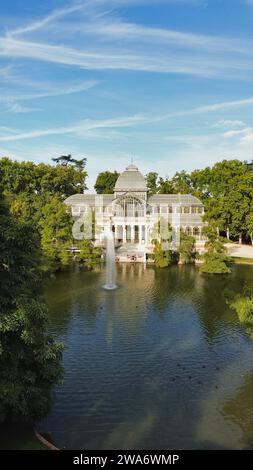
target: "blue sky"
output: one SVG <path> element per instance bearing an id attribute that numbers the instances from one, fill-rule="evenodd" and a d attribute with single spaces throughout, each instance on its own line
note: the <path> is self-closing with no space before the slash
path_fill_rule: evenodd
<path id="1" fill-rule="evenodd" d="M 61 154 L 70 153 L 76 157 L 88 156 L 89 188 L 91 189 L 98 172 L 108 169 L 121 171 L 130 162 L 131 156 L 143 172 L 157 171 L 164 176 L 172 176 L 176 170 L 202 168 L 224 158 L 237 158 L 251 160 L 253 156 L 253 0 L 43 0 L 10 0 L 0 4 L 0 154 L 21 160 L 46 161 Z"/>

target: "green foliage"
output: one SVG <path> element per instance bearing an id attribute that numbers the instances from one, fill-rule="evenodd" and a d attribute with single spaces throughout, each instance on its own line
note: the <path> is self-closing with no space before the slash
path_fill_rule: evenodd
<path id="1" fill-rule="evenodd" d="M 71 155 L 66 157 L 67 163 L 64 156 L 57 158 L 57 166 L 41 164 L 37 165 L 31 162 L 21 162 L 21 163 L 4 158 L 0 160 L 0 170 L 2 178 L 2 185 L 5 195 L 8 200 L 11 214 L 21 222 L 32 224 L 34 232 L 40 241 L 40 246 L 42 254 L 42 266 L 45 271 L 55 271 L 66 268 L 71 264 L 72 256 L 70 249 L 72 245 L 72 227 L 73 223 L 71 215 L 67 211 L 66 205 L 63 202 L 65 197 L 75 193 L 82 192 L 85 187 L 85 180 L 86 174 L 83 170 L 85 163 L 85 159 L 79 160 L 72 159 Z"/>
<path id="2" fill-rule="evenodd" d="M 160 268 L 164 268 L 169 266 L 173 264 L 177 264 L 179 259 L 178 253 L 174 252 L 171 250 L 164 250 L 163 247 L 162 243 L 157 240 L 153 240 L 152 243 L 154 245 L 153 254 L 153 258 L 156 266 Z"/>
<path id="3" fill-rule="evenodd" d="M 196 196 L 201 198 L 205 205 L 205 219 L 209 222 L 215 222 L 220 231 L 225 233 L 228 229 L 232 240 L 237 240 L 241 239 L 245 241 L 252 239 L 252 221 L 251 217 L 253 206 L 253 172 L 249 171 L 247 163 L 236 160 L 224 160 L 216 164 L 211 168 L 207 168 L 203 170 L 196 171 L 191 174 L 193 189 Z"/>
<path id="4" fill-rule="evenodd" d="M 100 247 L 94 247 L 93 243 L 92 242 L 87 240 L 83 240 L 83 241 L 78 242 L 78 249 L 81 251 L 76 254 L 76 259 L 79 264 L 90 269 L 100 264 L 101 262 L 102 251 Z"/>
<path id="5" fill-rule="evenodd" d="M 150 194 L 158 193 L 169 194 L 183 194 L 190 193 L 199 198 L 203 203 L 205 207 L 205 219 L 208 223 L 214 222 L 220 233 L 224 235 L 228 233 L 231 240 L 237 241 L 240 240 L 253 243 L 253 164 L 234 159 L 232 160 L 224 160 L 216 164 L 212 167 L 207 167 L 202 170 L 195 170 L 189 174 L 184 171 L 178 172 L 171 178 L 159 178 L 158 173 L 148 173 L 147 178 L 148 186 Z"/>
<path id="6" fill-rule="evenodd" d="M 195 238 L 186 234 L 182 231 L 181 230 L 180 239 L 180 250 L 179 248 L 180 256 L 180 260 L 182 264 L 187 264 L 194 263 L 196 258 Z"/>
<path id="7" fill-rule="evenodd" d="M 203 256 L 204 262 L 200 269 L 202 273 L 217 274 L 224 274 L 232 272 L 228 266 L 229 258 L 226 254 L 226 249 L 214 226 L 209 225 L 205 230 L 208 240 L 205 245 L 207 252 Z"/>
<path id="8" fill-rule="evenodd" d="M 97 193 L 100 194 L 113 194 L 114 190 L 115 184 L 119 176 L 119 173 L 115 171 L 114 172 L 106 171 L 98 174 L 94 187 Z"/>
<path id="9" fill-rule="evenodd" d="M 159 179 L 158 188 L 157 192 L 163 194 L 173 194 L 175 193 L 173 183 L 171 180 L 172 179 L 166 178 L 165 179 L 161 177 Z"/>
<path id="10" fill-rule="evenodd" d="M 160 217 L 157 223 L 155 223 L 152 229 L 151 236 L 154 241 L 158 240 L 160 242 L 170 242 L 172 237 L 172 228 L 170 224 L 166 219 L 167 218 Z"/>
<path id="11" fill-rule="evenodd" d="M 249 297 L 241 296 L 237 296 L 230 304 L 231 308 L 232 308 L 237 312 L 240 322 L 246 325 L 250 325 L 253 326 L 253 296 Z"/>
<path id="12" fill-rule="evenodd" d="M 60 365 L 62 350 L 62 346 L 46 333 L 47 325 L 47 312 L 45 306 L 40 297 L 40 252 L 39 239 L 31 225 L 21 222 L 13 218 L 5 209 L 0 216 L 0 334 L 0 420 L 9 419 L 18 419 L 31 422 L 44 416 L 48 411 L 51 400 L 51 387 L 59 381 L 62 375 L 62 370 Z"/>
<path id="13" fill-rule="evenodd" d="M 154 172 L 149 172 L 146 176 L 146 182 L 148 190 L 148 194 L 151 195 L 152 195 L 158 192 L 158 186 L 157 182 L 158 178 L 158 173 Z"/>
<path id="14" fill-rule="evenodd" d="M 191 178 L 189 174 L 187 172 L 183 170 L 184 171 L 177 172 L 171 180 L 174 191 L 174 193 L 179 194 L 189 194 L 191 191 Z"/>
<path id="15" fill-rule="evenodd" d="M 0 159 L 0 171 L 4 196 L 16 196 L 21 193 L 25 194 L 36 195 L 45 193 L 49 193 L 57 195 L 63 200 L 70 195 L 83 192 L 86 187 L 85 181 L 87 174 L 82 168 L 71 165 L 57 165 L 55 166 L 43 163 L 37 164 L 30 162 L 18 162 L 5 157 L 5 158 Z"/>
<path id="16" fill-rule="evenodd" d="M 247 332 L 250 336 L 251 340 L 253 340 L 253 285 L 251 281 L 251 284 L 245 284 L 242 293 L 236 295 L 232 292 L 228 292 L 227 297 L 227 303 L 232 309 L 236 311 L 240 322 L 245 328 Z"/>
<path id="17" fill-rule="evenodd" d="M 72 244 L 72 218 L 70 213 L 66 209 L 65 205 L 54 196 L 41 210 L 41 217 L 39 222 L 41 237 L 41 245 L 44 256 L 46 270 L 50 270 L 55 271 L 61 268 L 65 268 L 71 263 L 71 255 L 70 248 Z"/>
<path id="18" fill-rule="evenodd" d="M 56 162 L 59 165 L 65 166 L 72 165 L 77 169 L 82 170 L 85 168 L 87 160 L 86 158 L 78 159 L 80 160 L 74 159 L 70 154 L 66 155 L 63 155 L 59 157 L 53 158 L 52 157 L 52 161 Z"/>
<path id="19" fill-rule="evenodd" d="M 232 272 L 226 263 L 228 261 L 226 256 L 219 253 L 206 253 L 204 256 L 204 262 L 202 266 L 200 268 L 201 272 L 211 274 L 227 274 Z"/>

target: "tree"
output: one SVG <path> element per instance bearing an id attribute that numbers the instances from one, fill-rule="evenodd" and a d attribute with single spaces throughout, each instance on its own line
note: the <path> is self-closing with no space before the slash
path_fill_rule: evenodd
<path id="1" fill-rule="evenodd" d="M 227 302 L 232 309 L 236 311 L 240 322 L 245 327 L 247 332 L 250 336 L 251 340 L 253 340 L 253 288 L 246 285 L 243 290 L 241 294 L 234 295 L 232 299 Z"/>
<path id="2" fill-rule="evenodd" d="M 190 175 L 184 170 L 180 172 L 176 172 L 176 173 L 171 180 L 173 188 L 174 188 L 174 193 L 183 194 L 189 194 L 191 191 L 191 180 Z"/>
<path id="3" fill-rule="evenodd" d="M 149 172 L 146 176 L 146 181 L 148 190 L 148 194 L 151 195 L 157 193 L 158 189 L 157 183 L 158 177 L 158 173 L 154 172 Z"/>
<path id="4" fill-rule="evenodd" d="M 89 268 L 87 269 L 91 269 L 95 266 L 99 265 L 100 262 L 101 264 L 101 259 L 102 251 L 100 247 L 95 248 L 92 242 L 88 240 L 84 240 L 79 242 L 78 243 L 78 249 L 80 250 L 76 255 L 76 259 L 78 263 L 82 266 Z"/>
<path id="5" fill-rule="evenodd" d="M 9 202 L 10 213 L 22 223 L 28 223 L 33 225 L 33 229 L 39 239 L 43 258 L 43 269 L 55 271 L 70 266 L 72 255 L 70 249 L 72 245 L 72 219 L 63 202 L 66 197 L 76 193 L 82 192 L 86 188 L 85 181 L 86 173 L 80 168 L 76 168 L 76 161 L 70 156 L 72 164 L 64 165 L 59 164 L 55 166 L 44 164 L 37 165 L 31 162 L 19 162 L 4 158 L 0 160 L 0 164 L 1 182 L 4 193 Z"/>
<path id="6" fill-rule="evenodd" d="M 63 155 L 58 157 L 52 158 L 52 161 L 60 165 L 65 166 L 66 166 L 72 162 L 72 158 L 71 154 L 67 154 L 69 155 Z"/>
<path id="7" fill-rule="evenodd" d="M 41 210 L 41 217 L 39 221 L 39 224 L 41 232 L 41 246 L 44 256 L 44 269 L 49 270 L 56 271 L 69 265 L 71 261 L 71 255 L 70 248 L 72 244 L 72 225 L 73 223 L 71 215 L 67 210 L 65 205 L 54 196 Z"/>
<path id="8" fill-rule="evenodd" d="M 160 177 L 158 183 L 158 193 L 165 194 L 174 194 L 174 189 L 172 181 L 168 178 L 162 179 L 164 178 Z"/>
<path id="9" fill-rule="evenodd" d="M 47 311 L 40 294 L 40 249 L 38 239 L 31 225 L 22 223 L 12 217 L 1 201 L 0 228 L 0 344 L 0 420 L 11 419 L 33 422 L 46 414 L 50 408 L 52 386 L 58 383 L 62 375 L 61 362 L 62 346 L 46 333 L 47 327 Z"/>
<path id="10" fill-rule="evenodd" d="M 153 258 L 156 266 L 160 268 L 164 268 L 169 266 L 173 264 L 177 264 L 179 259 L 179 257 L 178 253 L 173 251 L 169 249 L 164 250 L 162 242 L 159 241 L 155 239 L 151 241 L 154 246 L 153 253 Z"/>
<path id="11" fill-rule="evenodd" d="M 115 171 L 114 172 L 106 171 L 105 172 L 101 172 L 97 177 L 96 182 L 94 186 L 95 189 L 98 194 L 113 194 L 115 185 L 117 180 L 119 176 L 119 173 Z"/>
<path id="12" fill-rule="evenodd" d="M 191 173 L 193 193 L 202 200 L 205 206 L 205 220 L 209 223 L 214 221 L 220 233 L 227 234 L 232 240 L 249 241 L 251 231 L 250 220 L 250 214 L 252 211 L 253 189 L 253 173 L 249 171 L 247 164 L 238 160 L 224 160 L 216 164 L 211 168 L 207 168 L 203 170 L 197 170 Z"/>
<path id="13" fill-rule="evenodd" d="M 66 155 L 63 155 L 59 157 L 53 158 L 51 159 L 58 164 L 56 165 L 67 166 L 72 164 L 75 167 L 80 170 L 84 170 L 85 166 L 86 166 L 87 158 L 78 159 L 74 159 L 70 154 Z"/>
<path id="14" fill-rule="evenodd" d="M 218 234 L 215 226 L 210 225 L 205 231 L 208 238 L 208 240 L 205 245 L 207 252 L 203 256 L 204 262 L 200 269 L 202 273 L 217 274 L 225 274 L 232 272 L 228 266 L 229 258 L 226 254 L 226 250 L 222 242 L 221 238 Z"/>
<path id="15" fill-rule="evenodd" d="M 38 164 L 30 162 L 18 162 L 5 157 L 5 158 L 0 159 L 0 172 L 4 194 L 4 195 L 12 198 L 22 193 L 23 194 L 37 195 L 47 193 L 55 194 L 56 195 L 63 200 L 70 195 L 77 193 L 82 193 L 87 188 L 85 182 L 87 174 L 82 168 L 70 165 L 57 165 L 55 166 L 42 163 Z"/>
<path id="16" fill-rule="evenodd" d="M 180 246 L 179 250 L 180 256 L 180 260 L 182 264 L 189 264 L 194 262 L 196 258 L 195 238 L 192 236 L 186 234 L 182 231 L 181 230 L 180 239 Z"/>

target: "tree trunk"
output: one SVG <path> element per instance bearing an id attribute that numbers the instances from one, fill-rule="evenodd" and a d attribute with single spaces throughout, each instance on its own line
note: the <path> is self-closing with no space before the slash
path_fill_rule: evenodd
<path id="1" fill-rule="evenodd" d="M 228 227 L 227 229 L 227 237 L 228 241 L 230 237 L 230 232 Z"/>

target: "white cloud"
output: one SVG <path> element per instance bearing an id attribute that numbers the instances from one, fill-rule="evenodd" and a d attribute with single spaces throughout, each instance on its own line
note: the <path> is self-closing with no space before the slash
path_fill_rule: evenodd
<path id="1" fill-rule="evenodd" d="M 240 40 L 235 38 L 186 32 L 170 29 L 160 28 L 141 25 L 124 21 L 118 18 L 113 18 L 105 16 L 105 18 L 99 19 L 96 17 L 87 22 L 84 27 L 83 21 L 65 22 L 62 25 L 62 30 L 65 32 L 79 33 L 83 35 L 93 35 L 97 37 L 101 36 L 105 40 L 123 39 L 127 42 L 132 42 L 136 40 L 144 42 L 157 43 L 168 45 L 173 45 L 182 46 L 187 49 L 191 48 L 208 50 L 217 53 L 222 51 L 227 52 L 237 52 L 244 55 L 248 55 L 252 56 L 252 41 Z M 60 25 L 57 26 L 61 29 Z"/>
<path id="2" fill-rule="evenodd" d="M 252 128 L 248 127 L 243 128 L 245 129 L 237 130 L 230 130 L 224 133 L 223 136 L 226 138 L 232 138 L 240 136 L 242 136 L 246 135 L 252 131 Z"/>
<path id="3" fill-rule="evenodd" d="M 240 120 L 219 120 L 219 121 L 212 125 L 211 127 L 214 128 L 221 128 L 228 127 L 232 128 L 236 127 L 243 127 L 247 125 L 242 121 Z"/>
<path id="4" fill-rule="evenodd" d="M 53 135 L 72 134 L 76 134 L 85 136 L 85 133 L 96 129 L 109 128 L 116 128 L 127 127 L 132 126 L 137 124 L 141 124 L 149 121 L 149 119 L 143 115 L 133 115 L 135 116 L 122 117 L 100 120 L 88 121 L 88 120 L 70 125 L 65 127 L 52 128 L 44 129 L 39 129 L 31 131 L 25 132 L 18 132 L 13 135 L 1 136 L 0 139 L 1 142 L 9 141 L 13 141 L 24 140 L 41 137 Z"/>
<path id="5" fill-rule="evenodd" d="M 74 66 L 85 69 L 98 70 L 125 70 L 168 73 L 173 73 L 186 74 L 205 77 L 220 77 L 235 78 L 253 72 L 253 64 L 252 60 L 237 60 L 233 58 L 225 60 L 224 57 L 214 57 L 204 54 L 200 54 L 185 52 L 172 51 L 165 49 L 164 51 L 150 50 L 148 52 L 146 48 L 140 51 L 136 51 L 135 44 L 133 50 L 104 49 L 97 46 L 86 50 L 81 50 L 66 46 L 58 45 L 53 45 L 45 43 L 19 40 L 8 38 L 2 38 L 0 46 L 0 56 L 4 58 L 28 59 L 36 61 L 51 62 L 55 64 L 61 64 Z"/>
<path id="6" fill-rule="evenodd" d="M 247 76 L 253 72 L 252 58 L 253 54 L 253 41 L 244 40 L 199 34 L 145 26 L 127 22 L 104 13 L 104 7 L 115 7 L 153 3 L 153 1 L 129 0 L 86 0 L 55 11 L 46 16 L 27 25 L 8 32 L 6 36 L 1 38 L 0 55 L 5 58 L 19 58 L 68 65 L 86 69 L 101 70 L 124 70 L 186 74 L 204 77 L 218 77 L 235 78 Z M 72 42 L 67 40 L 70 31 L 90 36 L 88 40 L 89 48 L 73 47 Z M 69 22 L 60 20 L 80 11 L 82 14 L 80 23 L 79 15 Z M 204 4 L 196 0 L 174 0 L 174 3 L 181 3 Z M 33 35 L 31 40 L 21 39 L 24 34 Z M 40 41 L 34 36 L 35 32 L 40 32 Z M 64 45 L 59 43 L 59 39 L 64 36 Z M 48 41 L 52 33 L 52 41 Z M 150 44 L 147 50 L 147 40 Z"/>
<path id="7" fill-rule="evenodd" d="M 86 0 L 86 2 L 76 3 L 67 7 L 60 9 L 54 11 L 49 14 L 43 18 L 36 21 L 32 22 L 26 26 L 18 28 L 9 32 L 8 35 L 10 36 L 19 35 L 23 34 L 28 33 L 42 29 L 49 24 L 60 18 L 72 13 L 82 10 L 87 5 L 92 3 Z M 95 1 L 97 0 L 92 0 Z"/>
<path id="8" fill-rule="evenodd" d="M 60 86 L 60 85 L 56 88 L 49 90 L 37 93 L 30 93 L 14 94 L 10 95 L 2 94 L 0 97 L 0 102 L 8 102 L 6 103 L 17 101 L 24 101 L 50 97 L 66 95 L 77 93 L 88 90 L 100 83 L 96 80 L 90 80 L 77 84 L 68 85 Z"/>
<path id="9" fill-rule="evenodd" d="M 63 127 L 43 129 L 39 129 L 26 132 L 18 132 L 14 135 L 1 136 L 0 141 L 11 141 L 32 139 L 35 138 L 52 135 L 73 134 L 85 137 L 94 136 L 90 133 L 96 129 L 111 128 L 116 128 L 134 126 L 142 124 L 152 124 L 172 118 L 201 114 L 245 106 L 253 104 L 253 98 L 249 98 L 242 100 L 237 100 L 198 107 L 187 110 L 178 111 L 178 112 L 155 116 L 144 114 L 137 114 L 132 116 L 111 118 L 98 120 L 87 120 L 72 124 Z M 223 134 L 224 137 L 232 137 L 244 133 L 245 129 L 240 130 L 230 130 Z M 170 138 L 178 140 L 177 136 Z"/>
<path id="10" fill-rule="evenodd" d="M 43 110 L 40 108 L 29 107 L 23 106 L 18 103 L 8 103 L 10 104 L 6 104 L 6 110 L 9 112 L 17 114 L 35 112 Z"/>
<path id="11" fill-rule="evenodd" d="M 240 142 L 242 146 L 250 146 L 249 151 L 250 152 L 249 155 L 252 155 L 252 151 L 253 135 L 253 129 L 251 129 L 251 132 L 250 132 L 246 135 L 242 137 Z"/>
<path id="12" fill-rule="evenodd" d="M 9 36 L 21 35 L 27 33 L 33 32 L 42 29 L 46 26 L 67 15 L 91 8 L 112 7 L 134 6 L 153 4 L 153 0 L 85 0 L 76 2 L 72 5 L 67 6 L 63 8 L 55 10 L 44 17 L 28 24 L 27 25 L 8 32 Z M 156 4 L 163 3 L 170 3 L 199 5 L 207 2 L 203 0 L 156 0 Z"/>

